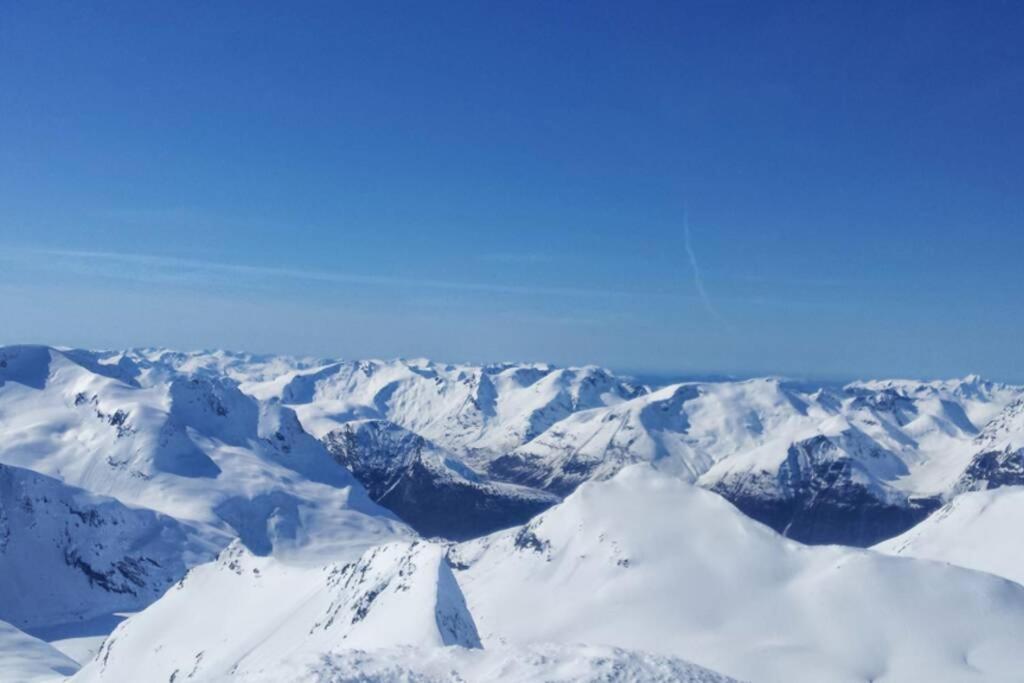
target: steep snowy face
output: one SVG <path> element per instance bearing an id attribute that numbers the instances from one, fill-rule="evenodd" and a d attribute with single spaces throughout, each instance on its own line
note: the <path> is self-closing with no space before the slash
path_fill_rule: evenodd
<path id="1" fill-rule="evenodd" d="M 226 549 L 217 562 L 197 568 L 161 600 L 121 624 L 74 681 L 176 680 L 190 676 L 200 680 L 249 679 L 292 659 L 321 658 L 335 652 L 400 647 L 480 647 L 475 624 L 440 546 L 422 542 L 385 544 L 371 549 L 360 556 L 320 568 L 300 567 L 253 555 L 238 543 Z"/>
<path id="2" fill-rule="evenodd" d="M 115 500 L 96 496 L 27 470 L 0 465 L 0 618 L 22 629 L 31 630 L 122 611 L 140 609 L 157 598 L 192 565 L 210 559 L 216 554 L 216 546 L 202 539 L 197 530 L 166 516 L 145 509 L 129 508 Z"/>
<path id="3" fill-rule="evenodd" d="M 362 546 L 409 533 L 392 515 L 370 501 L 360 485 L 327 452 L 323 445 L 304 431 L 293 411 L 275 401 L 261 402 L 241 392 L 234 381 L 206 374 L 187 376 L 151 360 L 36 347 L 6 347 L 0 351 L 0 462 L 35 470 L 91 492 L 114 497 L 126 504 L 150 508 L 198 527 L 208 539 L 222 546 L 232 536 L 240 537 L 255 552 L 331 552 L 354 541 Z"/>
<path id="4" fill-rule="evenodd" d="M 968 492 L 957 496 L 927 519 L 901 535 L 879 544 L 873 549 L 889 554 L 940 561 L 1001 576 L 1024 585 L 1024 548 L 1017 540 L 1024 521 L 1024 487 L 1008 486 L 996 489 Z"/>
<path id="5" fill-rule="evenodd" d="M 647 650 L 680 657 L 749 681 L 860 681 L 873 679 L 955 681 L 1012 680 L 1024 660 L 1013 635 L 1024 627 L 1024 589 L 1010 582 L 958 569 L 842 548 L 800 546 L 751 521 L 717 496 L 643 466 L 633 466 L 605 482 L 584 484 L 571 496 L 524 527 L 462 544 L 450 556 L 484 643 L 585 642 Z"/>

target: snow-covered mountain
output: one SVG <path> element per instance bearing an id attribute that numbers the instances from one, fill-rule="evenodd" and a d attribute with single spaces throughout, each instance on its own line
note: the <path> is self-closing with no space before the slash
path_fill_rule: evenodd
<path id="1" fill-rule="evenodd" d="M 128 505 L 149 508 L 197 527 L 219 549 L 236 535 L 258 554 L 318 544 L 329 553 L 333 544 L 349 544 L 353 527 L 364 526 L 366 535 L 377 538 L 403 533 L 404 526 L 371 501 L 348 471 L 331 458 L 322 444 L 304 431 L 293 411 L 276 401 L 260 401 L 240 391 L 233 379 L 180 374 L 169 366 L 137 361 L 126 355 L 111 357 L 79 351 L 62 351 L 41 347 L 8 347 L 0 350 L 0 462 L 30 469 L 89 492 L 113 497 Z"/>
<path id="2" fill-rule="evenodd" d="M 971 377 L 950 382 L 878 381 L 815 389 L 777 379 L 679 384 L 651 390 L 597 368 L 560 369 L 545 365 L 445 365 L 424 361 L 339 361 L 211 352 L 183 353 L 159 350 L 99 353 L 10 346 L 0 351 L 0 409 L 21 417 L 0 422 L 0 461 L 31 468 L 85 489 L 235 534 L 233 520 L 262 512 L 294 517 L 300 499 L 305 516 L 320 516 L 339 506 L 337 490 L 348 470 L 370 493 L 370 497 L 427 535 L 461 539 L 521 523 L 588 480 L 608 477 L 629 463 L 646 462 L 720 493 L 752 516 L 800 541 L 869 545 L 902 532 L 981 477 L 1018 477 L 1020 453 L 1002 441 L 1024 399 L 1024 390 Z M 265 531 L 245 531 L 264 551 L 270 542 Z M 54 439 L 72 424 L 77 439 Z M 283 531 L 296 526 L 287 520 L 269 525 Z M 274 493 L 250 489 L 257 482 Z"/>
<path id="3" fill-rule="evenodd" d="M 1011 680 L 1021 658 L 1011 633 L 1021 627 L 1023 591 L 1015 584 L 963 570 L 840 547 L 806 547 L 787 540 L 745 517 L 720 498 L 640 465 L 623 471 L 605 483 L 583 485 L 563 503 L 521 528 L 463 544 L 453 552 L 453 563 L 486 648 L 491 641 L 573 640 L 643 648 L 682 657 L 750 681 L 931 680 Z"/>
<path id="4" fill-rule="evenodd" d="M 608 481 L 585 485 L 527 525 L 447 548 L 426 542 L 386 544 L 317 569 L 254 555 L 240 544 L 229 546 L 215 563 L 198 567 L 154 605 L 123 622 L 74 681 L 132 681 L 144 672 L 157 680 L 269 680 L 273 679 L 344 680 L 343 672 L 374 671 L 381 681 L 401 673 L 415 680 L 451 680 L 451 670 L 468 680 L 491 680 L 506 667 L 523 681 L 553 666 L 583 674 L 561 680 L 596 680 L 599 668 L 573 651 L 578 642 L 611 649 L 622 680 L 645 680 L 644 671 L 668 681 L 694 673 L 716 680 L 687 661 L 750 681 L 833 681 L 920 677 L 935 681 L 1011 681 L 1024 663 L 1015 635 L 1024 627 L 1024 587 L 982 573 L 840 547 L 812 548 L 787 540 L 748 518 L 719 497 L 645 465 L 627 468 Z M 512 666 L 515 656 L 548 651 L 555 661 Z"/>
<path id="5" fill-rule="evenodd" d="M 287 658 L 309 653 L 327 653 L 335 649 L 358 649 L 406 646 L 437 647 L 456 645 L 469 648 L 481 646 L 476 628 L 440 546 L 414 542 L 379 545 L 356 557 L 317 568 L 299 567 L 268 557 L 257 557 L 237 542 L 225 549 L 217 561 L 192 571 L 185 580 L 152 607 L 121 624 L 75 680 L 134 680 L 144 672 L 156 680 L 197 677 L 201 680 L 245 679 Z"/>
<path id="6" fill-rule="evenodd" d="M 1016 495 L 1024 481 L 1024 388 L 968 379 L 930 382 L 888 380 L 816 387 L 776 378 L 645 386 L 595 367 L 561 369 L 542 364 L 446 365 L 423 360 L 355 361 L 153 349 L 110 352 L 20 346 L 0 348 L 0 649 L 0 677 L 46 680 L 83 665 L 80 680 L 137 681 L 141 672 L 165 680 L 360 680 L 494 680 L 726 680 L 714 670 L 746 680 L 860 680 L 926 673 L 930 680 L 1002 680 L 1021 663 L 1003 641 L 1023 626 L 1021 587 L 969 569 L 1020 580 L 1013 544 L 1004 542 L 1017 517 Z M 875 551 L 804 547 L 793 540 L 811 543 L 875 546 Z"/>
<path id="7" fill-rule="evenodd" d="M 976 377 L 940 382 L 893 380 L 854 383 L 845 387 L 810 388 L 773 378 L 738 382 L 686 383 L 650 390 L 594 368 L 559 370 L 546 366 L 446 366 L 423 361 L 330 363 L 319 369 L 302 368 L 274 379 L 242 383 L 244 389 L 264 398 L 275 397 L 295 409 L 305 427 L 322 438 L 355 420 L 387 420 L 432 442 L 481 476 L 565 495 L 585 480 L 610 476 L 629 463 L 646 461 L 721 493 L 751 515 L 794 538 L 809 542 L 842 542 L 865 546 L 904 531 L 942 504 L 977 453 L 975 438 L 1009 405 L 1024 396 L 1021 388 L 987 382 Z"/>
<path id="8" fill-rule="evenodd" d="M 1016 540 L 1016 532 L 1024 522 L 1024 400 L 1018 400 L 1008 406 L 979 433 L 975 440 L 976 453 L 954 487 L 958 494 L 926 520 L 902 534 L 875 546 L 880 552 L 930 559 L 988 572 L 1010 579 L 1024 585 L 1024 549 Z"/>

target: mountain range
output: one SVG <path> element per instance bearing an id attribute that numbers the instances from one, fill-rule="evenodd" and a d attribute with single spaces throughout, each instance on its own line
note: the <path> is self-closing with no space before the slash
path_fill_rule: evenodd
<path id="1" fill-rule="evenodd" d="M 1024 586 L 1012 529 L 1024 511 L 1024 388 L 970 377 L 945 381 L 887 380 L 815 385 L 778 378 L 648 385 L 597 367 L 559 368 L 545 364 L 451 365 L 422 360 L 344 360 L 154 349 L 102 352 L 35 346 L 0 348 L 0 679 L 29 681 L 242 680 L 353 680 L 1012 681 L 1024 665 L 1014 634 L 1024 632 Z"/>

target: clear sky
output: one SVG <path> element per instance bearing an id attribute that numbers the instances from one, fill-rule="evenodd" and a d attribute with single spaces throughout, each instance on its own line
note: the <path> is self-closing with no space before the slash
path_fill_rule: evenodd
<path id="1" fill-rule="evenodd" d="M 1024 4 L 1013 2 L 324 2 L 45 3 L 11 0 L 0 5 L 0 341 L 103 347 L 155 345 L 365 357 L 424 356 L 450 361 L 537 360 L 666 373 L 767 373 L 814 377 L 981 375 L 1024 382 Z"/>

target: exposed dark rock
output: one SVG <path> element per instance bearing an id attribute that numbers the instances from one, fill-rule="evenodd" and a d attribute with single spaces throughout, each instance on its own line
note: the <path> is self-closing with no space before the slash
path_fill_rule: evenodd
<path id="1" fill-rule="evenodd" d="M 974 457 L 958 481 L 955 488 L 956 492 L 992 489 L 1005 486 L 1024 485 L 1024 448 L 1014 450 L 1008 447 L 1002 451 L 992 450 L 981 452 Z"/>

